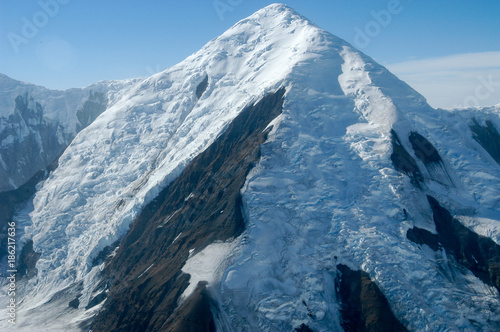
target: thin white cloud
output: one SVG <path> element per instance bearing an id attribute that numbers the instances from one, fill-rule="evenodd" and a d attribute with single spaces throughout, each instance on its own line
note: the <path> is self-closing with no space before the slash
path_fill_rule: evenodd
<path id="1" fill-rule="evenodd" d="M 466 69 L 495 68 L 500 68 L 500 51 L 495 52 L 488 52 L 474 53 L 460 54 L 442 57 L 419 60 L 413 60 L 401 63 L 391 65 L 391 68 L 400 72 L 410 72 L 418 68 L 425 71 L 434 70 L 441 70 L 439 71 L 447 70 Z"/>
<path id="2" fill-rule="evenodd" d="M 474 53 L 453 55 L 444 57 L 410 61 L 388 65 L 388 69 L 426 97 L 430 105 L 434 107 L 449 108 L 480 106 L 491 106 L 500 102 L 500 52 L 484 52 L 482 53 Z"/>

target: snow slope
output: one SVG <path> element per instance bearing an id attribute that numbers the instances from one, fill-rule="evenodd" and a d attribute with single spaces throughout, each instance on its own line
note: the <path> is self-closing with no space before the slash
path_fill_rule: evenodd
<path id="1" fill-rule="evenodd" d="M 499 241 L 500 168 L 472 137 L 469 124 L 473 115 L 480 121 L 491 120 L 500 129 L 498 108 L 458 112 L 432 109 L 420 95 L 377 63 L 340 39 L 324 31 L 284 5 L 271 5 L 243 20 L 179 64 L 121 91 L 115 102 L 88 127 L 80 132 L 61 156 L 59 166 L 39 188 L 26 222 L 26 238 L 33 239 L 35 251 L 41 253 L 37 276 L 21 287 L 19 319 L 20 327 L 71 328 L 94 312 L 84 312 L 94 286 L 99 280 L 101 266 L 93 266 L 94 257 L 125 234 L 132 220 L 195 156 L 208 147 L 245 106 L 282 86 L 287 88 L 283 113 L 275 122 L 267 143 L 263 145 L 261 162 L 252 170 L 242 191 L 248 228 L 234 247 L 213 245 L 190 259 L 183 270 L 192 275 L 192 285 L 207 278 L 224 314 L 217 326 L 231 330 L 290 330 L 304 323 L 318 331 L 340 330 L 339 304 L 336 299 L 334 281 L 339 263 L 366 271 L 385 294 L 397 318 L 411 330 L 475 329 L 477 325 L 494 330 L 500 325 L 499 293 L 448 259 L 443 251 L 436 252 L 407 240 L 406 231 L 414 225 L 435 232 L 431 211 L 424 194 L 431 194 L 475 230 Z M 426 180 L 422 190 L 415 188 L 407 177 L 397 172 L 391 162 L 391 127 L 397 132 L 408 151 L 412 149 L 407 137 L 413 130 L 428 138 L 439 151 L 451 183 L 443 183 L 435 173 L 423 172 Z M 72 311 L 49 299 L 62 290 L 68 302 L 80 293 L 80 309 Z M 200 266 L 194 263 L 213 249 L 218 255 Z M 208 75 L 208 86 L 200 98 L 196 96 L 197 88 Z M 60 319 L 47 321 L 47 315 Z M 222 261 L 229 266 L 221 271 Z"/>

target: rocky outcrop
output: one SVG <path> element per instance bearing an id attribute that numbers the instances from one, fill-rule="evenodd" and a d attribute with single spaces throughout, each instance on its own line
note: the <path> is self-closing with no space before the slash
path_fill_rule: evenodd
<path id="1" fill-rule="evenodd" d="M 341 264 L 337 266 L 340 273 L 336 281 L 336 286 L 341 304 L 341 312 L 342 326 L 346 332 L 357 331 L 378 331 L 382 332 L 391 331 L 408 331 L 395 317 L 390 308 L 388 301 L 375 283 L 370 278 L 366 272 L 362 271 L 355 271 L 344 265 Z"/>
<path id="2" fill-rule="evenodd" d="M 411 132 L 409 136 L 409 140 L 416 155 L 426 166 L 436 164 L 442 163 L 442 159 L 435 147 L 423 136 L 416 132 Z"/>
<path id="3" fill-rule="evenodd" d="M 35 252 L 33 249 L 33 241 L 29 239 L 23 247 L 20 257 L 20 263 L 17 269 L 18 270 L 18 274 L 22 277 L 26 276 L 29 280 L 30 279 L 37 275 L 36 263 L 40 257 L 40 254 Z"/>
<path id="4" fill-rule="evenodd" d="M 462 225 L 459 221 L 452 217 L 449 211 L 442 207 L 436 199 L 427 195 L 428 200 L 433 212 L 433 216 L 440 243 L 445 248 L 446 252 L 452 255 L 456 260 L 484 282 L 495 287 L 500 291 L 500 246 L 496 244 L 493 240 L 487 237 L 479 235 Z"/>
<path id="5" fill-rule="evenodd" d="M 461 265 L 469 270 L 477 277 L 487 284 L 496 287 L 500 292 L 500 246 L 495 243 L 492 239 L 477 234 L 463 225 L 451 215 L 449 211 L 442 207 L 436 199 L 430 196 L 426 196 L 433 212 L 433 217 L 436 228 L 437 234 L 434 234 L 426 230 L 415 227 L 407 231 L 407 238 L 411 241 L 418 244 L 426 244 L 435 251 L 442 248 L 450 255 Z"/>
<path id="6" fill-rule="evenodd" d="M 52 171 L 58 166 L 58 157 L 45 170 L 39 171 L 28 181 L 26 183 L 15 190 L 0 192 L 0 259 L 3 259 L 7 253 L 7 231 L 8 223 L 12 221 L 16 208 L 20 207 L 32 197 L 36 191 L 36 186 L 39 182 L 44 180 L 48 175 Z M 21 259 L 19 270 L 20 275 L 31 277 L 37 273 L 34 267 L 39 256 L 33 250 L 32 242 L 27 242 L 26 244 L 27 248 L 22 250 Z M 26 257 L 26 263 L 23 257 Z"/>
<path id="7" fill-rule="evenodd" d="M 89 97 L 87 101 L 83 104 L 82 108 L 78 109 L 76 113 L 79 123 L 77 126 L 77 131 L 80 131 L 89 125 L 102 113 L 106 110 L 108 104 L 108 100 L 105 94 L 100 92 L 96 92 L 90 91 Z"/>
<path id="8" fill-rule="evenodd" d="M 439 242 L 439 236 L 430 232 L 427 230 L 416 227 L 413 227 L 407 231 L 406 235 L 409 240 L 420 245 L 424 244 L 428 246 L 436 252 L 441 246 Z"/>
<path id="9" fill-rule="evenodd" d="M 393 151 L 390 157 L 394 167 L 396 170 L 409 176 L 413 184 L 417 186 L 423 181 L 423 177 L 421 172 L 415 160 L 408 152 L 404 147 L 400 139 L 395 131 L 391 129 L 391 140 Z"/>
<path id="10" fill-rule="evenodd" d="M 198 99 L 201 98 L 201 97 L 207 88 L 208 86 L 208 75 L 206 75 L 201 83 L 197 86 L 196 91 L 196 95 Z"/>
<path id="11" fill-rule="evenodd" d="M 430 179 L 442 184 L 442 185 L 450 187 L 454 186 L 453 180 L 452 180 L 440 155 L 436 148 L 433 146 L 431 142 L 417 132 L 411 132 L 409 136 L 409 140 L 411 144 L 415 154 L 417 158 L 421 160 L 428 172 Z"/>
<path id="12" fill-rule="evenodd" d="M 105 271 L 105 283 L 98 286 L 95 292 L 101 294 L 104 287 L 110 289 L 102 312 L 94 320 L 93 330 L 102 331 L 134 330 L 141 331 L 198 331 L 211 330 L 210 297 L 205 284 L 199 284 L 197 290 L 178 308 L 179 298 L 188 285 L 189 276 L 180 271 L 193 248 L 196 253 L 215 241 L 225 241 L 239 235 L 244 229 L 244 224 L 240 191 L 250 170 L 260 157 L 260 147 L 267 135 L 266 126 L 281 113 L 285 90 L 282 88 L 275 93 L 267 95 L 257 103 L 248 107 L 237 116 L 222 135 L 210 146 L 190 163 L 176 180 L 166 188 L 148 205 L 134 222 Z"/>
<path id="13" fill-rule="evenodd" d="M 308 325 L 302 324 L 294 330 L 297 332 L 312 332 L 314 331 L 307 326 Z"/>
<path id="14" fill-rule="evenodd" d="M 215 332 L 216 328 L 212 310 L 217 310 L 217 305 L 210 296 L 209 292 L 206 288 L 206 283 L 200 282 L 197 288 L 191 296 L 190 300 L 182 304 L 168 319 L 165 323 L 162 329 L 163 330 L 171 332 L 198 332 L 202 331 L 211 332 Z"/>
<path id="15" fill-rule="evenodd" d="M 473 137 L 491 156 L 496 162 L 500 164 L 500 135 L 495 127 L 491 121 L 485 121 L 485 125 L 483 126 L 474 118 L 472 118 L 472 124 L 470 127 L 473 133 Z"/>

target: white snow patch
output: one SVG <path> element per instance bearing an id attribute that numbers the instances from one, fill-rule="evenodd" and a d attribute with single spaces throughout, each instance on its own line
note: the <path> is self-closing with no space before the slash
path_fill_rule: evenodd
<path id="1" fill-rule="evenodd" d="M 140 278 L 150 270 L 155 264 L 154 263 L 152 264 L 146 269 L 137 277 L 139 279 Z"/>
<path id="2" fill-rule="evenodd" d="M 4 161 L 3 160 L 2 156 L 0 154 L 0 166 L 5 170 L 7 170 L 7 167 Z"/>
<path id="3" fill-rule="evenodd" d="M 190 250 L 190 257 L 186 262 L 181 271 L 190 275 L 189 285 L 180 297 L 179 304 L 185 301 L 194 291 L 200 281 L 206 281 L 209 286 L 213 286 L 220 282 L 222 274 L 229 263 L 228 259 L 236 246 L 239 242 L 239 238 L 229 242 L 219 242 L 210 244 L 206 248 L 192 256 Z"/>
<path id="4" fill-rule="evenodd" d="M 182 233 L 181 231 L 174 239 L 172 242 L 172 244 L 173 244 L 181 237 Z"/>
<path id="5" fill-rule="evenodd" d="M 483 236 L 488 237 L 495 241 L 500 246 L 500 214 L 498 214 L 495 220 L 490 218 L 475 216 L 474 217 L 468 216 L 456 216 L 454 217 L 464 225 L 469 228 L 476 233 Z"/>

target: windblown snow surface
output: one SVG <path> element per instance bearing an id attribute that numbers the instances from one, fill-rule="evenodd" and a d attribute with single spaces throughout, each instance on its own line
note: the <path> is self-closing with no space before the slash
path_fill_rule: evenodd
<path id="1" fill-rule="evenodd" d="M 469 125 L 473 116 L 481 123 L 489 119 L 500 129 L 499 107 L 454 111 L 431 108 L 422 96 L 352 46 L 319 28 L 284 5 L 272 5 L 243 20 L 178 65 L 135 84 L 87 128 L 80 132 L 61 157 L 59 165 L 34 196 L 33 207 L 22 210 L 17 219 L 27 227 L 25 237 L 34 240 L 34 250 L 40 253 L 37 276 L 20 286 L 18 326 L 22 328 L 71 328 L 100 308 L 84 311 L 103 266 L 91 266 L 96 255 L 124 235 L 133 219 L 195 156 L 208 147 L 244 107 L 282 86 L 287 89 L 283 113 L 275 120 L 267 141 L 262 147 L 262 159 L 250 173 L 242 190 L 247 229 L 234 244 L 216 244 L 189 259 L 183 270 L 193 275 L 193 283 L 209 276 L 214 297 L 218 299 L 222 313 L 216 325 L 223 330 L 251 330 L 288 331 L 304 323 L 318 331 L 341 330 L 334 280 L 338 263 L 366 271 L 382 290 L 397 318 L 412 331 L 496 329 L 500 326 L 499 292 L 449 260 L 443 250 L 436 252 L 407 240 L 405 231 L 415 226 L 436 232 L 425 193 L 435 197 L 455 216 L 472 229 L 499 242 L 500 204 L 500 167 L 473 138 Z M 408 178 L 395 170 L 391 162 L 391 127 L 397 132 L 407 151 L 413 151 L 407 138 L 413 130 L 429 139 L 444 159 L 443 173 L 447 173 L 448 182 L 420 165 L 426 181 L 420 190 Z M 49 300 L 64 289 L 76 289 L 66 303 L 81 293 L 78 311 Z M 218 256 L 197 268 L 193 260 L 217 250 Z M 195 90 L 207 75 L 210 83 L 199 100 Z M 223 260 L 228 268 L 219 271 Z"/>

